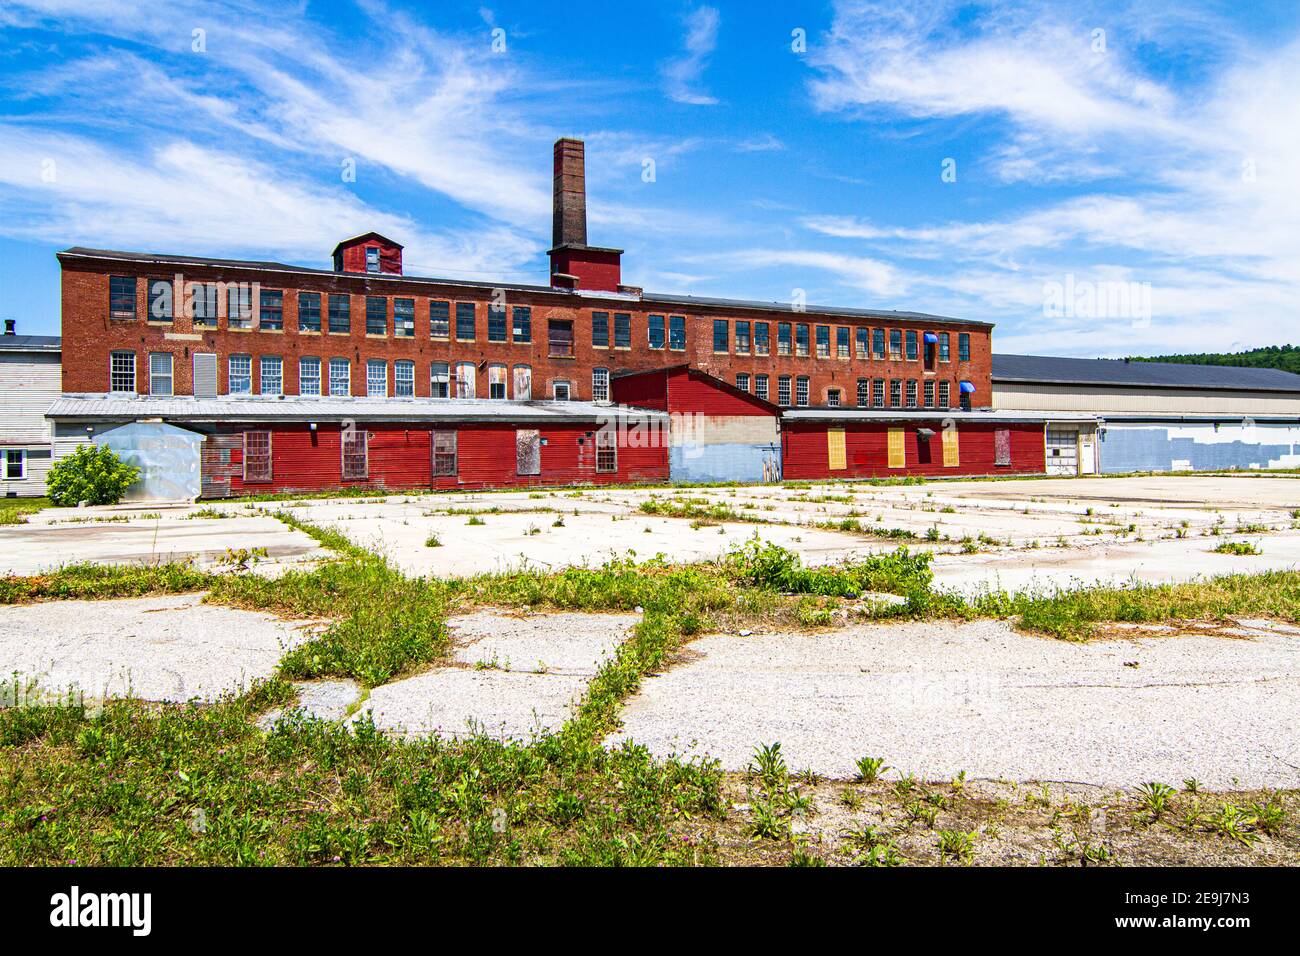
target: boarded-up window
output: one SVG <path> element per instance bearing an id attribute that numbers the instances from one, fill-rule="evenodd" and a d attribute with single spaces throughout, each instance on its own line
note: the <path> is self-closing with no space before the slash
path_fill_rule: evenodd
<path id="1" fill-rule="evenodd" d="M 954 426 L 945 428 L 942 433 L 943 439 L 943 467 L 958 467 L 960 463 L 959 448 L 959 434 L 958 429 Z"/>
<path id="2" fill-rule="evenodd" d="M 843 429 L 832 429 L 827 431 L 828 469 L 833 470 L 842 470 L 846 469 L 845 433 Z"/>
<path id="3" fill-rule="evenodd" d="M 457 433 L 453 431 L 435 431 L 432 436 L 433 472 L 434 477 L 450 477 L 457 475 Z"/>
<path id="4" fill-rule="evenodd" d="M 244 448 L 243 461 L 245 482 L 268 482 L 272 480 L 271 435 L 270 431 L 245 431 L 244 436 Z"/>
<path id="5" fill-rule="evenodd" d="M 1012 462 L 1011 453 L 1011 434 L 1009 429 L 997 429 L 994 433 L 995 466 L 1010 466 Z"/>
<path id="6" fill-rule="evenodd" d="M 493 364 L 488 367 L 489 398 L 503 400 L 507 398 L 507 369 L 505 365 Z"/>
<path id="7" fill-rule="evenodd" d="M 476 365 L 470 361 L 466 363 L 458 363 L 456 367 L 457 393 L 457 398 L 472 399 L 476 397 Z"/>
<path id="8" fill-rule="evenodd" d="M 888 432 L 888 468 L 902 468 L 906 466 L 905 442 L 905 430 L 901 428 L 890 428 Z"/>
<path id="9" fill-rule="evenodd" d="M 513 386 L 513 395 L 515 400 L 522 401 L 531 400 L 532 383 L 531 366 L 515 366 L 513 370 L 514 381 Z"/>
<path id="10" fill-rule="evenodd" d="M 347 480 L 361 480 L 368 478 L 368 431 L 347 426 L 342 432 L 342 479 Z"/>
<path id="11" fill-rule="evenodd" d="M 215 399 L 217 395 L 217 355 L 213 353 L 197 353 L 193 354 L 193 392 L 196 399 Z"/>
<path id="12" fill-rule="evenodd" d="M 531 476 L 540 475 L 540 450 L 541 444 L 539 430 L 516 430 L 517 456 L 517 474 L 523 476 Z"/>
<path id="13" fill-rule="evenodd" d="M 601 473 L 613 473 L 617 471 L 617 432 L 613 429 L 602 429 L 596 432 L 596 472 Z"/>

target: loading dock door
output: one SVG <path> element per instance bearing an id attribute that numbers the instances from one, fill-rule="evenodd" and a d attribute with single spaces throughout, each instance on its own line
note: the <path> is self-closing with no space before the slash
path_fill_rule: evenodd
<path id="1" fill-rule="evenodd" d="M 1079 433 L 1077 428 L 1048 427 L 1046 434 L 1046 470 L 1048 475 L 1077 475 L 1079 459 L 1078 446 Z"/>

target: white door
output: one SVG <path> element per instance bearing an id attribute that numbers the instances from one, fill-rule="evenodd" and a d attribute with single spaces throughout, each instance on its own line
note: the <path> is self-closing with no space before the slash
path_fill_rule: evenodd
<path id="1" fill-rule="evenodd" d="M 1047 475 L 1078 475 L 1078 428 L 1049 427 L 1046 433 L 1046 453 Z"/>

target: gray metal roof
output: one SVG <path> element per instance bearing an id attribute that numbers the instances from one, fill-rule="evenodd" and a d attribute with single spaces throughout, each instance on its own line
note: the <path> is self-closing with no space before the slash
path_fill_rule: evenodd
<path id="1" fill-rule="evenodd" d="M 249 421 L 338 421 L 349 420 L 412 422 L 467 422 L 549 424 L 605 421 L 611 419 L 666 419 L 664 412 L 588 402 L 520 401 L 477 399 L 443 399 L 258 397 L 200 400 L 184 397 L 161 398 L 150 396 L 125 397 L 64 395 L 53 403 L 45 415 L 49 419 L 84 420 L 162 418 L 171 421 L 214 422 Z"/>
<path id="2" fill-rule="evenodd" d="M 992 377 L 993 381 L 1046 384 L 1131 386 L 1165 388 L 1300 392 L 1300 376 L 1279 369 L 1145 362 L 1117 360 L 1018 355 L 994 353 L 992 357 Z"/>
<path id="3" fill-rule="evenodd" d="M 993 323 L 932 315 L 926 313 L 809 305 L 797 312 L 791 303 L 644 292 L 640 294 L 583 290 L 558 289 L 548 285 L 372 273 L 342 273 L 329 269 L 317 269 L 261 260 L 244 260 L 129 252 L 81 247 L 71 247 L 59 253 L 59 258 L 102 259 L 168 266 L 207 266 L 361 279 L 369 281 L 409 282 L 488 289 L 501 289 L 556 295 L 643 302 L 647 304 L 661 303 L 666 307 L 712 309 L 744 309 L 795 315 L 818 315 L 881 320 L 922 321 L 938 326 L 949 325 L 991 328 Z"/>
<path id="4" fill-rule="evenodd" d="M 11 352 L 61 352 L 61 337 L 57 336 L 27 335 L 0 335 L 0 351 Z"/>
<path id="5" fill-rule="evenodd" d="M 995 423 L 1060 421 L 1065 422 L 1096 422 L 1096 414 L 1081 412 L 989 410 L 967 412 L 959 409 L 864 409 L 850 407 L 846 408 L 788 408 L 783 410 L 782 419 L 795 422 L 820 421 L 878 421 L 920 423 L 946 420 Z"/>

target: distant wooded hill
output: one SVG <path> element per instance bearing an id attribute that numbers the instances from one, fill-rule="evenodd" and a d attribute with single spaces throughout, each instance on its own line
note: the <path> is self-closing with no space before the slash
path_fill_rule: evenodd
<path id="1" fill-rule="evenodd" d="M 1133 357 L 1133 361 L 1204 365 L 1215 365 L 1281 369 L 1300 375 L 1300 346 L 1285 345 L 1264 347 L 1236 353 L 1205 353 L 1143 357 Z"/>

